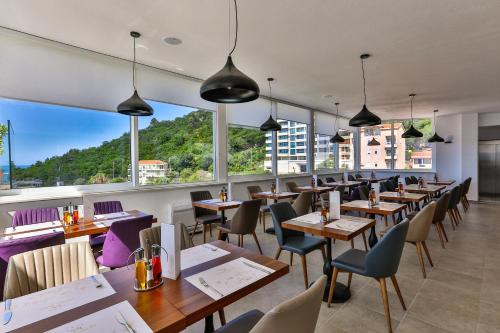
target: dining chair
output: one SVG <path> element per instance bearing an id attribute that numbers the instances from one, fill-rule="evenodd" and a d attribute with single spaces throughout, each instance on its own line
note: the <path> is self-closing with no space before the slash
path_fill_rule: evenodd
<path id="1" fill-rule="evenodd" d="M 413 184 L 412 179 L 409 177 L 405 177 L 405 183 L 406 185 L 410 185 Z"/>
<path id="2" fill-rule="evenodd" d="M 39 208 L 23 209 L 15 211 L 12 221 L 12 227 L 16 227 L 24 225 L 28 225 L 40 223 L 60 220 L 58 209 L 55 207 L 45 207 L 43 208 Z"/>
<path id="3" fill-rule="evenodd" d="M 348 181 L 356 181 L 356 178 L 352 175 L 349 174 L 348 177 Z"/>
<path id="4" fill-rule="evenodd" d="M 320 200 L 316 203 L 316 207 L 329 207 L 329 201 L 330 193 L 331 191 L 323 193 L 320 196 Z M 342 204 L 344 199 L 349 199 L 349 197 L 345 195 L 345 187 L 344 185 L 340 185 L 335 187 L 333 191 L 338 191 L 339 193 L 340 200 L 340 204 Z"/>
<path id="5" fill-rule="evenodd" d="M 306 191 L 308 192 L 303 192 L 299 194 L 299 195 L 294 201 L 292 205 L 293 209 L 294 209 L 298 216 L 300 216 L 308 214 L 311 208 L 312 201 L 314 193 L 311 191 Z"/>
<path id="6" fill-rule="evenodd" d="M 65 240 L 64 236 L 64 232 L 55 232 L 57 233 L 52 233 L 17 239 L 0 241 L 0 289 L 3 293 L 6 274 L 8 269 L 8 265 L 10 257 L 25 252 L 37 249 L 60 244 L 64 244 Z"/>
<path id="7" fill-rule="evenodd" d="M 295 193 L 296 193 L 300 192 L 297 189 L 298 185 L 294 182 L 290 181 L 291 182 L 286 182 L 286 185 L 287 191 Z"/>
<path id="8" fill-rule="evenodd" d="M 445 239 L 448 243 L 448 238 L 445 230 L 443 222 L 446 216 L 447 211 L 450 198 L 450 191 L 445 191 L 438 200 L 436 198 L 436 207 L 433 218 L 433 224 L 438 234 L 442 248 L 445 248 Z"/>
<path id="9" fill-rule="evenodd" d="M 386 182 L 379 182 L 379 191 L 380 193 L 385 192 L 389 191 L 388 190 L 386 186 Z"/>
<path id="10" fill-rule="evenodd" d="M 151 215 L 113 222 L 107 234 L 102 250 L 95 255 L 97 255 L 102 252 L 102 255 L 96 257 L 96 262 L 101 265 L 113 269 L 127 266 L 130 254 L 140 246 L 139 233 L 142 229 L 150 228 L 152 224 L 153 216 Z"/>
<path id="11" fill-rule="evenodd" d="M 392 180 L 389 180 L 385 182 L 385 186 L 386 190 L 390 192 L 394 192 L 396 190 L 394 184 Z"/>
<path id="12" fill-rule="evenodd" d="M 212 224 L 222 222 L 221 216 L 217 214 L 217 212 L 209 209 L 197 207 L 193 207 L 193 212 L 195 221 L 195 225 L 193 229 L 191 237 L 193 238 L 195 233 L 197 229 L 198 224 L 202 224 L 203 243 L 206 243 L 206 233 L 207 225 L 209 228 L 210 236 L 212 236 Z M 211 193 L 205 189 L 201 191 L 196 191 L 190 192 L 191 202 L 213 199 Z"/>
<path id="13" fill-rule="evenodd" d="M 466 211 L 467 211 L 470 205 L 469 201 L 468 200 L 467 195 L 469 191 L 471 183 L 472 178 L 470 177 L 469 177 L 464 181 L 465 185 L 465 190 L 463 191 L 462 200 L 462 204 L 465 210 Z"/>
<path id="14" fill-rule="evenodd" d="M 407 310 L 396 277 L 410 222 L 406 219 L 401 222 L 390 229 L 370 251 L 364 251 L 356 249 L 350 249 L 332 260 L 333 271 L 328 299 L 328 307 L 330 307 L 332 300 L 339 272 L 348 272 L 348 288 L 350 288 L 353 273 L 378 280 L 384 307 L 388 331 L 392 333 L 392 326 L 388 298 L 386 279 L 390 277 L 403 309 Z"/>
<path id="15" fill-rule="evenodd" d="M 358 185 L 359 193 L 360 200 L 368 200 L 369 190 L 369 189 L 367 185 L 360 185 L 359 187 Z"/>
<path id="16" fill-rule="evenodd" d="M 323 239 L 306 235 L 302 232 L 282 228 L 281 223 L 288 220 L 299 217 L 289 202 L 280 202 L 270 206 L 275 231 L 279 247 L 275 256 L 275 260 L 278 260 L 282 250 L 289 251 L 290 253 L 290 266 L 293 266 L 293 255 L 294 253 L 298 254 L 301 258 L 304 277 L 305 290 L 308 288 L 308 277 L 306 259 L 306 255 L 311 252 L 316 250 L 320 250 L 324 259 L 326 258 L 325 247 L 326 241 Z"/>
<path id="17" fill-rule="evenodd" d="M 7 270 L 3 298 L 10 299 L 33 293 L 42 290 L 50 288 L 98 274 L 98 270 L 89 242 L 74 242 L 72 243 L 62 244 L 46 247 L 25 252 L 10 257 Z"/>
<path id="18" fill-rule="evenodd" d="M 231 220 L 225 221 L 227 222 L 217 227 L 219 231 L 219 239 L 222 239 L 221 234 L 234 234 L 238 235 L 238 246 L 244 248 L 244 235 L 252 235 L 260 253 L 263 254 L 261 247 L 255 232 L 259 214 L 259 210 L 261 203 L 261 199 L 255 199 L 253 200 L 243 201 L 236 211 Z"/>
<path id="19" fill-rule="evenodd" d="M 94 202 L 93 206 L 94 208 L 94 215 L 98 215 L 114 213 L 121 212 L 124 210 L 120 201 L 103 201 L 101 202 Z M 102 233 L 100 234 L 90 235 L 89 239 L 91 247 L 96 248 L 101 247 L 104 243 L 106 237 L 106 233 Z"/>
<path id="20" fill-rule="evenodd" d="M 239 316 L 214 332 L 216 333 L 263 333 L 276 332 L 299 333 L 314 332 L 318 319 L 322 301 L 322 297 L 327 279 L 326 275 L 323 275 L 308 289 L 300 294 L 278 305 L 265 314 L 258 310 L 252 310 Z"/>
<path id="21" fill-rule="evenodd" d="M 270 212 L 268 204 L 267 199 L 260 199 L 261 203 L 259 215 L 259 220 L 260 224 L 262 224 L 264 233 L 266 231 L 265 220 L 265 214 Z M 260 186 L 256 185 L 250 185 L 252 186 L 247 186 L 247 190 L 249 197 L 250 200 L 255 199 L 253 195 L 256 193 L 262 192 L 262 190 Z"/>
<path id="22" fill-rule="evenodd" d="M 360 179 L 364 177 L 359 173 L 356 173 L 355 176 L 356 179 Z"/>
<path id="23" fill-rule="evenodd" d="M 448 206 L 447 212 L 452 225 L 453 230 L 457 226 L 458 226 L 460 219 L 460 214 L 459 216 L 457 205 L 460 200 L 460 186 L 456 186 L 451 190 L 451 194 Z"/>
<path id="24" fill-rule="evenodd" d="M 334 183 L 337 181 L 332 177 L 326 177 L 326 182 L 329 183 Z"/>
<path id="25" fill-rule="evenodd" d="M 316 185 L 319 186 L 323 186 L 324 182 L 319 178 L 317 178 Z"/>

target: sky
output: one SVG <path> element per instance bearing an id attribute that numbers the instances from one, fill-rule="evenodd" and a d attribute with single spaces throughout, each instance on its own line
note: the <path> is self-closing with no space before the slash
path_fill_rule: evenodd
<path id="1" fill-rule="evenodd" d="M 124 133 L 129 131 L 129 117 L 113 112 L 98 112 L 85 109 L 15 100 L 0 98 L 0 124 L 6 124 L 9 119 L 13 128 L 12 143 L 12 152 L 13 160 L 16 165 L 29 165 L 56 155 L 61 155 L 74 148 L 82 149 L 94 146 L 99 146 L 102 142 L 111 140 L 119 137 Z M 153 117 L 158 120 L 171 120 L 197 109 L 152 101 L 147 101 L 156 112 L 152 117 L 139 117 L 139 129 L 147 127 Z M 4 153 L 0 158 L 0 165 L 8 165 L 7 138 L 4 138 Z"/>

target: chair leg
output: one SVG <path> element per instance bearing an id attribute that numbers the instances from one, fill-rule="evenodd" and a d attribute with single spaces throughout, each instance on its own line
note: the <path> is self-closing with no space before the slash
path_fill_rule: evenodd
<path id="1" fill-rule="evenodd" d="M 451 210 L 448 210 L 448 216 L 453 229 L 454 230 L 455 230 L 454 219 L 452 215 Z"/>
<path id="2" fill-rule="evenodd" d="M 352 280 L 352 274 L 350 271 L 348 274 L 348 281 L 347 288 L 350 289 Z"/>
<path id="3" fill-rule="evenodd" d="M 387 215 L 384 215 L 383 220 L 384 218 L 384 222 L 386 229 L 388 226 L 388 222 Z"/>
<path id="4" fill-rule="evenodd" d="M 334 267 L 333 274 L 331 280 L 330 288 L 329 293 L 327 306 L 330 307 L 331 305 L 332 300 L 336 283 L 339 270 L 337 269 L 339 268 Z"/>
<path id="5" fill-rule="evenodd" d="M 437 222 L 436 224 L 435 222 L 434 226 L 436 230 L 440 240 L 441 245 L 443 249 L 445 248 L 443 236 L 440 228 Z"/>
<path id="6" fill-rule="evenodd" d="M 202 224 L 203 238 L 203 244 L 207 243 L 206 242 L 206 224 Z"/>
<path id="7" fill-rule="evenodd" d="M 290 266 L 293 266 L 293 252 L 290 252 Z"/>
<path id="8" fill-rule="evenodd" d="M 367 240 L 366 241 L 366 236 L 363 230 L 362 235 L 362 236 L 364 244 L 365 251 L 368 251 Z"/>
<path id="9" fill-rule="evenodd" d="M 275 258 L 273 259 L 277 260 L 279 259 L 282 249 L 279 247 L 275 255 Z"/>
<path id="10" fill-rule="evenodd" d="M 261 255 L 263 254 L 260 244 L 256 235 L 255 230 L 252 234 L 255 242 Z"/>
<path id="11" fill-rule="evenodd" d="M 446 242 L 448 242 L 448 239 L 446 231 L 444 227 L 444 224 L 442 222 L 438 222 L 438 226 L 440 227 L 442 234 L 443 235 Z"/>
<path id="12" fill-rule="evenodd" d="M 197 220 L 195 223 L 195 225 L 192 231 L 191 235 L 191 239 L 193 242 L 195 232 L 197 228 L 198 224 Z"/>
<path id="13" fill-rule="evenodd" d="M 350 240 L 351 246 L 351 248 L 354 249 L 355 248 L 354 244 L 354 240 L 352 239 Z"/>
<path id="14" fill-rule="evenodd" d="M 265 234 L 266 226 L 266 219 L 265 212 L 262 212 L 262 221 L 263 231 Z"/>
<path id="15" fill-rule="evenodd" d="M 211 239 L 213 236 L 212 231 L 213 227 L 212 229 L 212 225 L 210 222 L 209 227 L 209 231 Z"/>
<path id="16" fill-rule="evenodd" d="M 406 311 L 406 307 L 400 289 L 395 275 L 393 275 L 392 277 L 391 275 L 391 280 L 395 289 L 401 304 L 404 310 Z"/>
<path id="17" fill-rule="evenodd" d="M 221 325 L 222 326 L 226 325 L 226 321 L 225 316 L 224 309 L 220 309 L 222 310 L 218 310 L 219 317 Z"/>
<path id="18" fill-rule="evenodd" d="M 324 262 L 325 262 L 327 258 L 326 257 L 326 253 L 325 248 L 323 245 L 320 249 L 322 256 Z"/>
<path id="19" fill-rule="evenodd" d="M 430 254 L 430 253 L 424 240 L 421 244 L 427 257 L 429 262 L 432 268 L 433 266 L 434 268 L 433 264 Z"/>
<path id="20" fill-rule="evenodd" d="M 461 221 L 462 219 L 462 217 L 458 208 L 458 206 L 455 206 L 454 209 L 457 215 L 459 220 Z"/>
<path id="21" fill-rule="evenodd" d="M 418 243 L 415 243 L 417 252 L 417 257 L 418 255 L 419 262 L 424 279 L 426 278 L 425 264 L 424 263 L 420 242 L 416 242 Z"/>
<path id="22" fill-rule="evenodd" d="M 243 249 L 244 245 L 244 239 L 243 235 L 238 236 L 240 237 L 240 247 L 242 247 Z"/>
<path id="23" fill-rule="evenodd" d="M 300 255 L 301 259 L 303 271 L 304 279 L 305 289 L 307 290 L 309 285 L 308 282 L 308 276 L 307 269 L 306 256 L 304 255 Z"/>
<path id="24" fill-rule="evenodd" d="M 384 305 L 385 314 L 389 333 L 392 333 L 392 326 L 390 313 L 387 290 L 386 282 L 385 278 L 381 278 L 379 279 L 381 294 Z"/>

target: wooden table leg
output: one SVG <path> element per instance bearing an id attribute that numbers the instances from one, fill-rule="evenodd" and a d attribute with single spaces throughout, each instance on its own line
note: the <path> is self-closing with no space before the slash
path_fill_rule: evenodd
<path id="1" fill-rule="evenodd" d="M 210 316 L 205 317 L 205 324 L 204 333 L 213 333 L 214 331 L 213 314 L 208 315 Z"/>

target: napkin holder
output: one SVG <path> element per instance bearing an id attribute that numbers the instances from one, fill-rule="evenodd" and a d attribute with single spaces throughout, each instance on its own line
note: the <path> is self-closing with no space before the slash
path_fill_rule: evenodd
<path id="1" fill-rule="evenodd" d="M 181 264 L 180 262 L 181 258 L 180 254 L 181 244 L 181 226 L 178 224 L 161 223 L 161 246 L 164 248 L 166 253 L 162 253 L 161 257 L 162 271 L 162 276 L 170 279 L 175 280 L 179 277 L 181 269 L 180 270 Z"/>
<path id="2" fill-rule="evenodd" d="M 329 214 L 330 220 L 333 220 L 340 219 L 340 192 L 338 191 L 330 191 L 329 194 Z"/>
<path id="3" fill-rule="evenodd" d="M 380 183 L 373 183 L 371 184 L 373 191 L 374 189 L 375 195 L 375 205 L 378 205 L 380 202 Z"/>
<path id="4" fill-rule="evenodd" d="M 343 179 L 344 183 L 348 181 L 349 179 L 349 174 L 348 172 L 344 172 L 343 177 Z"/>

